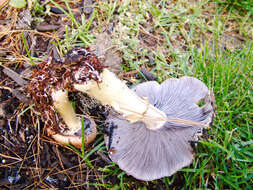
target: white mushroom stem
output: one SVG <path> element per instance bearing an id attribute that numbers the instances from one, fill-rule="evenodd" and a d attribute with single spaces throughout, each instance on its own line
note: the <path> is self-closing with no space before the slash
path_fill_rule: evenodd
<path id="1" fill-rule="evenodd" d="M 100 101 L 101 105 L 109 105 L 111 106 L 126 119 L 130 122 L 136 122 L 141 121 L 145 123 L 148 128 L 153 130 L 161 128 L 167 120 L 167 117 L 165 113 L 159 110 L 150 104 L 147 99 L 143 99 L 139 97 L 131 90 L 120 80 L 116 77 L 114 73 L 110 72 L 108 69 L 104 69 L 100 76 L 103 82 L 98 82 L 91 80 L 84 84 L 74 84 L 75 89 L 86 93 L 90 96 Z"/>
<path id="2" fill-rule="evenodd" d="M 68 98 L 68 91 L 66 90 L 53 90 L 53 92 L 51 94 L 52 98 L 54 103 L 53 104 L 58 113 L 59 113 L 68 127 L 69 129 L 68 134 L 73 134 L 79 130 L 81 125 L 81 120 L 77 117 L 71 103 L 70 102 Z"/>

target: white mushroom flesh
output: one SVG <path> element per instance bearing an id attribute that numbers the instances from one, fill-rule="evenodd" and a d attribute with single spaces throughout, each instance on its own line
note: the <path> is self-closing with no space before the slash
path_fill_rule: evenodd
<path id="1" fill-rule="evenodd" d="M 52 98 L 54 103 L 53 104 L 55 108 L 60 115 L 61 116 L 68 127 L 69 129 L 68 134 L 73 134 L 79 130 L 80 130 L 81 126 L 81 120 L 76 115 L 73 107 L 68 98 L 68 91 L 66 90 L 53 90 L 51 94 Z"/>
<path id="2" fill-rule="evenodd" d="M 126 86 L 126 84 L 116 77 L 114 73 L 110 72 L 108 69 L 104 69 L 100 76 L 103 82 L 97 82 L 93 80 L 88 81 L 84 84 L 74 84 L 75 89 L 86 93 L 90 96 L 100 101 L 104 105 L 109 105 L 113 107 L 118 113 L 122 114 L 125 119 L 132 123 L 139 121 L 144 122 L 148 128 L 153 130 L 161 128 L 167 120 L 166 114 L 153 106 L 149 103 L 147 99 L 138 97 L 135 93 Z"/>

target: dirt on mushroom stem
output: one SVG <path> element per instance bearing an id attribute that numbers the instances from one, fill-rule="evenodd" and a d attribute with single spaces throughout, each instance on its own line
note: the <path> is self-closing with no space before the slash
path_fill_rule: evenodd
<path id="1" fill-rule="evenodd" d="M 55 59 L 49 56 L 48 60 L 41 63 L 34 68 L 30 83 L 28 86 L 28 92 L 32 99 L 32 103 L 34 103 L 36 108 L 42 115 L 42 117 L 45 122 L 46 127 L 52 129 L 51 131 L 59 132 L 63 129 L 66 129 L 66 126 L 64 122 L 55 110 L 53 105 L 53 101 L 51 96 L 52 90 L 66 89 L 70 92 L 75 91 L 72 85 L 74 83 L 83 83 L 89 80 L 96 80 L 99 84 L 100 80 L 99 74 L 103 71 L 104 65 L 98 60 L 96 56 L 87 49 L 79 47 L 71 49 L 64 58 L 60 59 Z"/>

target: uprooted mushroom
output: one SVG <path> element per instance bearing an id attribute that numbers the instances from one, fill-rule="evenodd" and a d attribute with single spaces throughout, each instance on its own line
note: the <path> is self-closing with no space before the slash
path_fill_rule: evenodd
<path id="1" fill-rule="evenodd" d="M 29 92 L 37 109 L 41 113 L 45 123 L 45 127 L 48 135 L 50 136 L 58 142 L 62 144 L 70 144 L 78 147 L 82 147 L 82 125 L 85 129 L 84 132 L 85 144 L 88 144 L 94 140 L 97 132 L 96 125 L 93 119 L 87 116 L 82 124 L 81 118 L 78 118 L 73 107 L 68 98 L 68 92 L 75 91 L 73 84 L 85 83 L 90 80 L 93 80 L 97 82 L 101 81 L 99 74 L 103 70 L 104 66 L 99 62 L 95 55 L 83 48 L 75 48 L 68 52 L 66 57 L 60 60 L 53 59 L 52 57 L 49 57 L 48 61 L 42 63 L 36 66 L 36 67 L 33 71 L 32 79 L 28 87 Z"/>
<path id="2" fill-rule="evenodd" d="M 171 175 L 178 170 L 190 164 L 193 158 L 193 152 L 190 142 L 195 140 L 202 129 L 209 126 L 213 118 L 212 96 L 203 82 L 191 77 L 185 77 L 178 79 L 168 79 L 160 85 L 156 82 L 148 82 L 140 84 L 131 90 L 111 72 L 99 62 L 95 55 L 83 48 L 75 48 L 70 51 L 65 59 L 60 61 L 50 59 L 47 63 L 40 64 L 35 71 L 29 88 L 36 106 L 43 115 L 49 133 L 57 142 L 75 144 L 71 139 L 79 135 L 79 145 L 80 143 L 80 132 L 81 126 L 80 119 L 76 117 L 67 95 L 68 91 L 80 91 L 85 93 L 91 97 L 97 99 L 102 105 L 106 105 L 112 107 L 110 113 L 106 121 L 109 134 L 105 135 L 106 146 L 109 151 L 111 159 L 118 164 L 120 168 L 136 178 L 147 181 Z M 198 101 L 203 101 L 204 106 L 198 106 Z M 85 137 L 92 137 L 91 140 L 95 137 L 87 133 Z M 56 111 L 59 113 L 64 122 L 62 122 Z M 61 140 L 68 136 L 67 140 Z"/>

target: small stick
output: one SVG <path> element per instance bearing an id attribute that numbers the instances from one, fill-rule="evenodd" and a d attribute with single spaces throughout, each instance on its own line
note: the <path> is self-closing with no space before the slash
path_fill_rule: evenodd
<path id="1" fill-rule="evenodd" d="M 20 75 L 8 68 L 4 67 L 3 71 L 4 73 L 18 84 L 21 86 L 27 86 L 28 83 L 24 79 L 20 77 Z"/>

